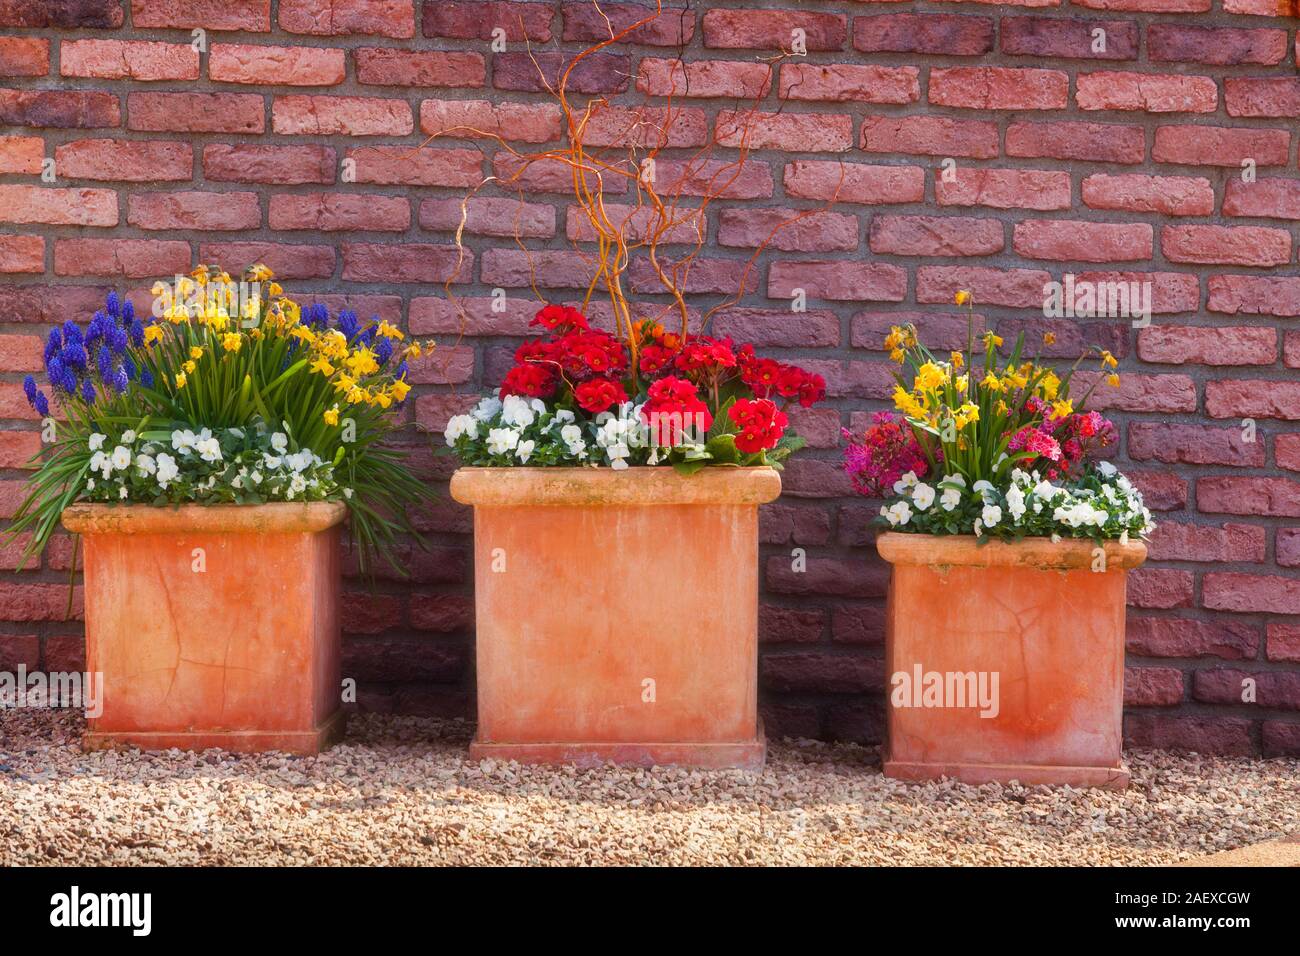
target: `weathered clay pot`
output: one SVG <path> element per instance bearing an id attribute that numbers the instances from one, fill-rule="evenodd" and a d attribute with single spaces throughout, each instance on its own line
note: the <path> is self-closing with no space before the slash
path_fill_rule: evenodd
<path id="1" fill-rule="evenodd" d="M 103 715 L 89 721 L 84 744 L 89 750 L 127 744 L 150 750 L 171 748 L 316 753 L 342 733 L 340 670 L 340 525 L 346 510 L 340 502 L 208 506 L 72 505 L 61 516 L 66 528 L 83 536 L 88 671 L 102 674 Z"/>
<path id="2" fill-rule="evenodd" d="M 564 468 L 461 468 L 451 480 L 453 498 L 474 506 L 478 729 L 470 755 L 542 763 L 666 765 L 760 768 L 766 745 L 757 713 L 758 505 L 780 495 L 780 476 L 770 468 L 713 468 L 685 477 L 667 468 L 642 467 L 624 470 Z"/>
<path id="3" fill-rule="evenodd" d="M 880 555 L 893 565 L 887 612 L 886 662 L 888 729 L 884 774 L 914 781 L 948 776 L 970 783 L 1017 780 L 1024 784 L 1059 784 L 1124 788 L 1130 775 L 1122 762 L 1122 727 L 1126 574 L 1145 560 L 1145 544 L 1106 542 L 1103 557 L 1092 541 L 1036 538 L 980 545 L 973 536 L 936 536 L 889 532 L 876 539 Z M 978 704 L 981 678 L 992 707 Z M 942 677 L 947 694 L 935 694 L 935 674 Z"/>

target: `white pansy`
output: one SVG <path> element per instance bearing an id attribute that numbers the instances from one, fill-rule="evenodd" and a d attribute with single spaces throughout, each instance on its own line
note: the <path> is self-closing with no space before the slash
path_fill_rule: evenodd
<path id="1" fill-rule="evenodd" d="M 1015 521 L 1018 523 L 1025 513 L 1026 509 L 1025 497 L 1023 492 L 1018 485 L 1013 484 L 1008 490 L 1006 494 L 1006 500 L 1009 512 Z"/>
<path id="2" fill-rule="evenodd" d="M 130 466 L 132 460 L 130 450 L 123 446 L 117 445 L 112 452 L 111 461 L 114 469 L 124 469 Z"/>
<path id="3" fill-rule="evenodd" d="M 89 463 L 90 470 L 96 472 L 104 471 L 107 464 L 107 471 L 111 473 L 112 467 L 111 462 L 106 454 L 102 451 L 96 451 L 91 457 Z"/>
<path id="4" fill-rule="evenodd" d="M 571 410 L 565 409 L 559 409 L 555 412 L 554 421 L 558 423 L 570 423 L 575 421 L 575 415 Z"/>
<path id="5" fill-rule="evenodd" d="M 476 438 L 478 433 L 478 420 L 470 414 L 461 414 L 452 417 L 448 422 L 445 431 L 445 438 L 448 446 L 453 446 L 460 437 L 467 436 L 471 439 Z"/>
<path id="6" fill-rule="evenodd" d="M 996 490 L 992 484 L 987 480 L 982 479 L 975 482 L 972 487 L 972 491 L 983 496 L 986 500 L 991 496 L 996 496 Z"/>
<path id="7" fill-rule="evenodd" d="M 134 430 L 128 429 L 123 434 L 121 439 L 123 443 L 129 445 L 134 443 L 138 437 Z"/>
<path id="8" fill-rule="evenodd" d="M 200 439 L 195 442 L 194 448 L 203 460 L 211 463 L 222 460 L 222 453 L 219 440 L 214 437 L 210 437 L 205 439 Z"/>
<path id="9" fill-rule="evenodd" d="M 906 500 L 902 500 L 895 503 L 884 510 L 884 515 L 889 522 L 894 527 L 906 526 L 912 516 L 912 510 Z"/>
<path id="10" fill-rule="evenodd" d="M 135 459 L 135 463 L 142 475 L 151 475 L 155 473 L 156 469 L 156 464 L 153 458 L 146 454 L 138 454 Z"/>
<path id="11" fill-rule="evenodd" d="M 89 436 L 88 443 L 89 450 L 93 452 L 100 450 L 103 446 L 107 436 L 99 433 L 93 433 Z"/>
<path id="12" fill-rule="evenodd" d="M 1002 520 L 1002 512 L 1000 507 L 994 504 L 985 504 L 981 513 L 981 519 L 985 527 L 990 527 L 995 526 Z"/>
<path id="13" fill-rule="evenodd" d="M 177 477 L 179 470 L 175 459 L 166 453 L 160 453 L 156 458 L 157 470 L 157 480 L 160 486 L 164 488 Z"/>
<path id="14" fill-rule="evenodd" d="M 496 396 L 489 396 L 484 398 L 476 405 L 471 414 L 474 418 L 481 422 L 487 422 L 494 418 L 502 409 L 502 403 Z"/>
<path id="15" fill-rule="evenodd" d="M 182 453 L 192 449 L 196 438 L 195 434 L 189 430 L 174 430 L 171 435 L 171 444 L 173 449 Z"/>
<path id="16" fill-rule="evenodd" d="M 908 471 L 898 480 L 894 483 L 893 488 L 895 494 L 902 495 L 908 494 L 911 489 L 918 483 L 918 478 L 914 471 Z"/>
<path id="17" fill-rule="evenodd" d="M 278 454 L 283 455 L 287 451 L 288 445 L 288 440 L 287 435 L 281 432 L 277 432 L 271 435 L 270 442 L 273 450 Z"/>
<path id="18" fill-rule="evenodd" d="M 494 428 L 489 431 L 487 438 L 487 449 L 489 454 L 494 455 L 505 454 L 513 450 L 517 446 L 519 439 L 519 433 L 511 429 L 505 428 Z"/>
<path id="19" fill-rule="evenodd" d="M 516 449 L 516 454 L 521 463 L 527 463 L 533 452 L 535 445 L 535 441 L 531 440 L 518 442 Z"/>
<path id="20" fill-rule="evenodd" d="M 912 499 L 913 503 L 919 511 L 925 511 L 933 504 L 935 497 L 935 490 L 930 486 L 923 483 L 918 483 L 912 491 Z"/>
<path id="21" fill-rule="evenodd" d="M 535 420 L 535 413 L 528 400 L 516 395 L 505 396 L 502 403 L 501 418 L 503 424 L 521 429 L 531 426 Z"/>
<path id="22" fill-rule="evenodd" d="M 1109 478 L 1115 476 L 1118 470 L 1114 465 L 1106 461 L 1101 461 L 1096 464 L 1097 471 L 1105 477 Z"/>

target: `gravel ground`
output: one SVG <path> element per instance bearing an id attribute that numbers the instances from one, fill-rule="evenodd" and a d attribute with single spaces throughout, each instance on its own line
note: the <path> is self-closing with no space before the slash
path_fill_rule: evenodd
<path id="1" fill-rule="evenodd" d="M 0 864 L 146 865 L 153 864 L 571 864 L 684 865 L 831 864 L 1161 864 L 1246 845 L 1300 829 L 1300 760 L 1227 758 L 1146 751 L 1128 753 L 1134 781 L 1127 793 L 994 785 L 908 784 L 883 778 L 873 749 L 802 741 L 772 743 L 764 773 L 556 769 L 466 761 L 470 728 L 461 722 L 368 716 L 353 717 L 346 741 L 318 758 L 200 753 L 80 752 L 81 717 L 56 710 L 0 710 Z"/>

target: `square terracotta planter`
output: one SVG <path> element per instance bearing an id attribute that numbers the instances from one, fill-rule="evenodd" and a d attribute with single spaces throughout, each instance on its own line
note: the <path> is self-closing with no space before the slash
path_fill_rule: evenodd
<path id="1" fill-rule="evenodd" d="M 975 784 L 993 781 L 1124 788 L 1130 776 L 1122 761 L 1122 729 L 1126 574 L 1146 558 L 1145 544 L 1106 542 L 1103 562 L 1095 544 L 1089 540 L 1030 538 L 1017 542 L 995 541 L 980 545 L 973 536 L 937 536 L 888 532 L 876 539 L 880 555 L 893 565 L 887 608 L 886 660 L 888 739 L 884 755 L 885 775 L 921 781 L 947 776 Z"/>
<path id="2" fill-rule="evenodd" d="M 64 526 L 83 536 L 87 669 L 102 674 L 103 715 L 88 721 L 86 749 L 131 745 L 150 750 L 173 748 L 316 753 L 342 734 L 340 655 L 340 526 L 346 511 L 342 503 L 311 502 L 237 506 L 167 506 L 76 504 L 63 512 Z"/>
<path id="3" fill-rule="evenodd" d="M 542 763 L 653 765 L 761 768 L 766 746 L 757 711 L 758 506 L 780 495 L 780 474 L 769 468 L 713 468 L 685 477 L 668 468 L 641 467 L 624 470 L 563 468 L 461 468 L 451 479 L 452 497 L 474 507 L 478 730 L 470 755 Z"/>

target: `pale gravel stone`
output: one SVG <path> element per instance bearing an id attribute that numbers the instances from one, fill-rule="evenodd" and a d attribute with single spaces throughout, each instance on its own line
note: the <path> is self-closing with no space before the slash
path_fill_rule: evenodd
<path id="1" fill-rule="evenodd" d="M 769 864 L 1028 864 L 1125 865 L 1163 864 L 1235 848 L 1300 830 L 1300 760 L 1231 758 L 1146 751 L 1129 752 L 1134 784 L 1125 792 L 952 783 L 908 784 L 882 777 L 874 749 L 803 741 L 772 743 L 765 772 L 544 768 L 466 759 L 469 728 L 463 722 L 372 716 L 353 717 L 345 743 L 316 758 L 123 751 L 83 754 L 78 747 L 81 718 L 55 710 L 0 710 L 0 864 L 237 864 L 241 865 L 490 864 L 756 865 Z"/>

